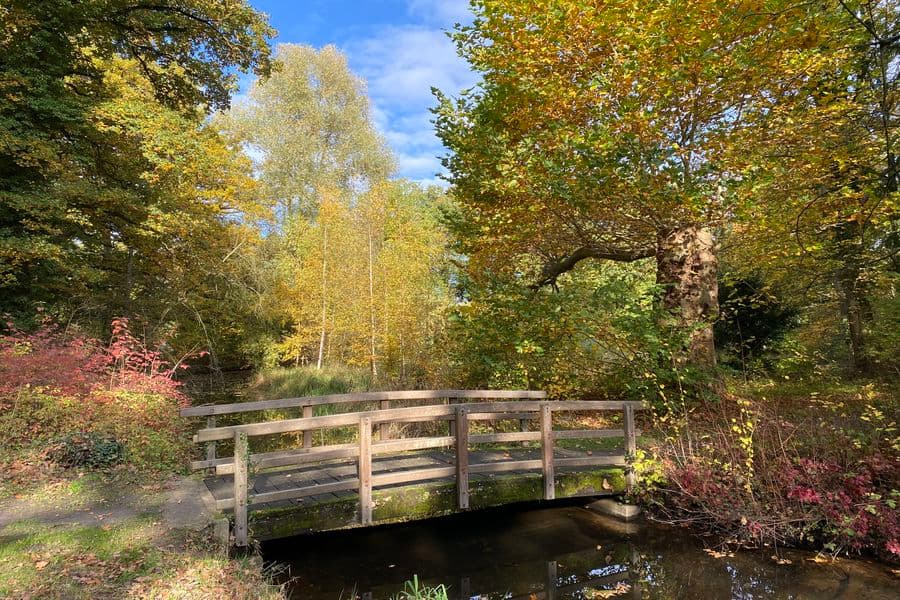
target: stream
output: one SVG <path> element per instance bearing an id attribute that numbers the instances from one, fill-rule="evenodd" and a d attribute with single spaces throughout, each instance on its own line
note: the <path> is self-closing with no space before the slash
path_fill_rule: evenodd
<path id="1" fill-rule="evenodd" d="M 681 530 L 641 520 L 626 524 L 574 505 L 539 508 L 532 506 L 475 512 L 419 522 L 294 537 L 262 544 L 263 557 L 280 568 L 282 581 L 290 581 L 291 598 L 309 600 L 380 600 L 394 597 L 415 574 L 425 585 L 447 585 L 449 599 L 549 600 L 610 598 L 647 599 L 798 599 L 895 600 L 900 597 L 900 581 L 886 565 L 860 560 L 817 561 L 813 553 L 779 550 L 780 565 L 771 557 L 775 552 L 742 552 L 724 555 L 703 548 L 702 542 Z"/>

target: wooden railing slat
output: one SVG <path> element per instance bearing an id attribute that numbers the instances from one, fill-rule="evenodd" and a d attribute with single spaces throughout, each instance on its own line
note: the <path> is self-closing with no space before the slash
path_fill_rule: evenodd
<path id="1" fill-rule="evenodd" d="M 189 417 L 230 414 L 333 404 L 339 404 L 373 402 L 385 400 L 431 400 L 447 398 L 454 399 L 532 399 L 539 400 L 547 397 L 547 392 L 536 390 L 404 390 L 400 391 L 366 392 L 290 398 L 226 404 L 193 406 L 181 410 L 181 416 Z"/>

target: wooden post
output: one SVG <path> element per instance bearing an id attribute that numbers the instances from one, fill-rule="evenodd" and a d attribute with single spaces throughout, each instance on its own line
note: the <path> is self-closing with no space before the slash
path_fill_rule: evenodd
<path id="1" fill-rule="evenodd" d="M 234 435 L 234 495 L 235 503 L 234 512 L 235 526 L 234 524 L 235 545 L 241 547 L 248 545 L 248 475 L 249 451 L 247 434 L 238 430 Z"/>
<path id="2" fill-rule="evenodd" d="M 634 416 L 634 409 L 632 405 L 624 404 L 624 431 L 626 460 L 633 461 L 636 449 L 636 442 Z M 635 483 L 635 476 L 633 464 L 626 465 L 626 484 L 629 491 L 632 489 Z"/>
<path id="3" fill-rule="evenodd" d="M 389 423 L 378 423 L 379 440 L 384 440 L 388 439 L 388 431 Z M 379 403 L 379 410 L 386 410 L 390 408 L 390 400 L 381 400 Z"/>
<path id="4" fill-rule="evenodd" d="M 206 459 L 209 461 L 216 460 L 216 455 L 217 445 L 216 441 L 211 441 L 207 443 L 206 450 Z M 207 423 L 206 427 L 211 429 L 216 427 L 216 419 L 215 415 L 207 416 Z"/>
<path id="5" fill-rule="evenodd" d="M 469 577 L 462 577 L 460 580 L 459 589 L 460 591 L 459 596 L 460 600 L 470 600 L 471 596 L 471 581 Z"/>
<path id="6" fill-rule="evenodd" d="M 555 499 L 555 479 L 553 459 L 554 447 L 554 439 L 552 425 L 552 412 L 549 404 L 542 404 L 541 409 L 540 421 L 541 429 L 542 463 L 544 486 L 544 500 L 550 500 Z"/>
<path id="7" fill-rule="evenodd" d="M 359 428 L 359 450 L 358 467 L 360 514 L 360 521 L 362 525 L 370 525 L 372 521 L 372 463 L 371 448 L 372 426 L 371 417 L 361 417 Z"/>
<path id="8" fill-rule="evenodd" d="M 458 497 L 458 506 L 461 511 L 469 508 L 469 458 L 468 454 L 469 434 L 468 409 L 462 407 L 458 407 L 456 413 L 456 462 Z"/>
<path id="9" fill-rule="evenodd" d="M 448 423 L 448 435 L 451 437 L 456 437 L 456 421 L 451 419 Z M 444 404 L 447 405 L 451 404 L 451 399 L 449 398 L 444 399 Z M 462 400 L 459 401 L 462 402 Z"/>
<path id="10" fill-rule="evenodd" d="M 633 544 L 629 544 L 630 553 L 629 570 L 629 583 L 631 584 L 632 598 L 635 600 L 640 600 L 643 596 L 642 591 L 642 587 L 641 567 L 642 561 L 640 553 Z"/>
<path id="11" fill-rule="evenodd" d="M 527 432 L 529 429 L 529 419 L 520 419 L 520 432 Z M 529 443 L 528 441 L 524 441 L 520 443 L 523 447 L 527 447 Z"/>
<path id="12" fill-rule="evenodd" d="M 547 574 L 545 588 L 545 600 L 554 600 L 556 596 L 558 575 L 558 566 L 556 561 L 547 561 Z"/>
<path id="13" fill-rule="evenodd" d="M 307 449 L 311 448 L 313 440 L 312 438 L 313 434 L 313 430 L 307 430 L 303 432 L 303 447 Z M 311 418 L 313 415 L 313 406 L 303 406 L 303 418 Z"/>

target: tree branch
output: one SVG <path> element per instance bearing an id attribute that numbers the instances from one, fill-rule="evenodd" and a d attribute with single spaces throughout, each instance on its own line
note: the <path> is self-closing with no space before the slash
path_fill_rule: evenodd
<path id="1" fill-rule="evenodd" d="M 591 258 L 601 260 L 607 260 L 619 262 L 631 262 L 655 256 L 655 248 L 642 248 L 631 250 L 614 250 L 589 247 L 581 247 L 567 256 L 544 265 L 539 279 L 529 287 L 534 290 L 547 285 L 556 286 L 556 282 L 559 276 L 575 268 L 577 264 L 583 260 Z"/>

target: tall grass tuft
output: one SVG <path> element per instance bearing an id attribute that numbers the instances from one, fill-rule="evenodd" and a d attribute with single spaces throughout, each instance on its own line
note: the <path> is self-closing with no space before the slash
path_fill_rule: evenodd
<path id="1" fill-rule="evenodd" d="M 402 591 L 391 599 L 394 600 L 448 600 L 448 587 L 442 584 L 437 586 L 431 587 L 421 585 L 416 574 L 411 581 L 406 581 Z"/>
<path id="2" fill-rule="evenodd" d="M 258 374 L 248 390 L 248 396 L 254 399 L 268 399 L 313 396 L 367 391 L 371 389 L 371 377 L 366 369 L 347 367 L 329 367 L 319 370 L 312 366 L 286 368 L 284 367 L 265 369 Z"/>

